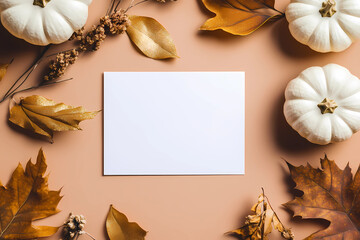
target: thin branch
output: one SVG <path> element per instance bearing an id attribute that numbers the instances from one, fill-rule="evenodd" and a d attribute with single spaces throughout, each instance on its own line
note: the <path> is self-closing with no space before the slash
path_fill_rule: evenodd
<path id="1" fill-rule="evenodd" d="M 45 54 L 50 47 L 52 45 L 47 45 L 43 51 L 41 53 L 35 60 L 27 70 L 19 77 L 9 89 L 4 95 L 2 99 L 1 98 L 0 103 L 2 102 L 9 97 L 9 93 L 11 93 L 12 92 L 14 88 L 17 84 L 29 71 L 33 71 L 34 66 L 38 64 Z M 27 79 L 29 75 L 27 75 L 26 79 Z"/>
<path id="2" fill-rule="evenodd" d="M 96 240 L 92 235 L 87 232 L 84 233 L 86 234 L 91 238 L 94 240 Z"/>
<path id="3" fill-rule="evenodd" d="M 46 87 L 51 85 L 64 82 L 69 81 L 74 79 L 72 78 L 67 79 L 62 80 L 47 82 L 43 82 L 35 86 L 30 87 L 25 89 L 20 90 L 15 92 L 10 95 L 12 97 L 16 94 L 27 91 L 37 89 L 42 87 Z"/>
<path id="4" fill-rule="evenodd" d="M 134 4 L 133 5 L 134 1 L 135 0 L 132 0 L 131 4 L 129 6 L 125 11 L 125 13 L 132 8 L 138 5 L 146 2 L 150 0 L 143 0 L 138 2 Z"/>
<path id="5" fill-rule="evenodd" d="M 117 10 L 119 6 L 122 1 L 123 0 L 119 0 L 115 7 L 114 12 L 117 12 Z"/>

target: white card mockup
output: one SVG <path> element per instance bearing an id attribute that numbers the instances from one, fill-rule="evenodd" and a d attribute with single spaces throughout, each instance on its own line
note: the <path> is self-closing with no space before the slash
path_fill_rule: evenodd
<path id="1" fill-rule="evenodd" d="M 191 175 L 244 174 L 245 138 L 245 74 L 241 72 L 105 72 L 104 77 L 104 175 Z"/>

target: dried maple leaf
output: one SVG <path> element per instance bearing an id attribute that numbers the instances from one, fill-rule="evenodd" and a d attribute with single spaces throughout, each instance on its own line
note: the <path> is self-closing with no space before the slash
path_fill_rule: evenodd
<path id="1" fill-rule="evenodd" d="M 42 150 L 40 149 L 35 165 L 29 159 L 25 171 L 20 163 L 13 173 L 11 178 L 6 187 L 0 184 L 0 239 L 34 239 L 40 237 L 45 237 L 53 235 L 58 229 L 58 227 L 40 226 L 36 226 L 32 225 L 32 221 L 42 219 L 53 215 L 59 212 L 57 206 L 60 200 L 61 200 L 60 191 L 52 191 L 48 189 L 48 177 L 43 177 L 47 167 L 45 157 Z"/>
<path id="2" fill-rule="evenodd" d="M 157 59 L 178 58 L 177 53 L 175 45 L 169 33 L 159 22 L 152 18 L 143 16 L 135 16 L 133 15 L 128 17 L 131 22 L 126 31 L 129 37 L 134 44 L 149 58 Z"/>
<path id="3" fill-rule="evenodd" d="M 146 231 L 141 228 L 138 224 L 133 222 L 129 222 L 126 216 L 118 211 L 111 205 L 107 216 L 106 223 L 106 227 L 108 235 L 110 240 L 143 240 L 145 239 Z"/>
<path id="4" fill-rule="evenodd" d="M 325 154 L 325 158 L 320 160 L 322 169 L 316 169 L 309 165 L 296 167 L 288 163 L 292 179 L 295 181 L 297 189 L 303 192 L 302 197 L 295 197 L 295 199 L 285 204 L 286 207 L 293 211 L 295 216 L 300 216 L 309 219 L 318 218 L 327 220 L 331 223 L 327 228 L 314 233 L 305 239 L 327 239 L 335 240 L 339 239 L 354 240 L 360 240 L 360 166 L 358 169 L 354 179 L 348 164 L 344 170 L 339 169 L 335 162 L 328 159 Z"/>
<path id="5" fill-rule="evenodd" d="M 285 15 L 274 8 L 275 0 L 202 0 L 207 9 L 216 14 L 216 16 L 206 21 L 200 29 L 203 30 L 214 30 L 221 29 L 234 35 L 247 35 L 253 32 L 259 28 L 265 23 L 271 19 L 278 18 Z"/>
<path id="6" fill-rule="evenodd" d="M 267 240 L 269 235 L 272 231 L 273 227 L 280 232 L 283 238 L 290 240 L 295 239 L 290 229 L 285 228 L 279 219 L 277 215 L 273 210 L 267 198 L 263 192 L 259 197 L 257 203 L 250 209 L 254 214 L 247 216 L 244 226 L 228 233 L 242 240 Z"/>
<path id="7" fill-rule="evenodd" d="M 57 104 L 53 101 L 40 96 L 34 95 L 21 99 L 20 103 L 10 109 L 10 116 L 9 120 L 13 123 L 21 127 L 32 131 L 43 136 L 48 137 L 52 142 L 53 132 L 58 131 L 80 130 L 79 123 L 84 120 L 93 118 L 99 112 L 86 112 L 83 107 L 74 107 L 66 105 L 62 103 Z"/>

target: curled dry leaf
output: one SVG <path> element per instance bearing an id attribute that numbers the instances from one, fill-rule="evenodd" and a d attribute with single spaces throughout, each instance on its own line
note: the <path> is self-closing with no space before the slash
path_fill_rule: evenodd
<path id="1" fill-rule="evenodd" d="M 126 216 L 118 211 L 111 205 L 107 216 L 106 223 L 106 229 L 110 240 L 143 240 L 145 239 L 146 231 L 141 228 L 138 224 L 133 222 L 129 222 Z"/>
<path id="2" fill-rule="evenodd" d="M 246 218 L 245 225 L 242 227 L 228 233 L 242 240 L 264 240 L 268 239 L 268 235 L 271 233 L 273 228 L 279 231 L 284 239 L 291 240 L 295 238 L 290 229 L 285 228 L 272 208 L 266 196 L 262 193 L 259 197 L 257 203 L 250 209 L 254 214 L 250 215 Z"/>
<path id="3" fill-rule="evenodd" d="M 34 95 L 21 99 L 20 104 L 17 104 L 10 109 L 10 121 L 19 126 L 46 137 L 52 141 L 53 136 L 53 132 L 58 131 L 80 130 L 79 123 L 84 120 L 94 118 L 98 112 L 86 112 L 83 107 L 74 107 L 66 105 L 62 103 L 58 104 L 51 100 L 45 98 L 41 96 Z"/>
<path id="4" fill-rule="evenodd" d="M 12 63 L 11 62 L 7 64 L 0 64 L 0 81 L 3 79 L 7 71 L 8 66 Z"/>
<path id="5" fill-rule="evenodd" d="M 175 45 L 169 33 L 159 22 L 152 18 L 143 16 L 133 16 L 129 16 L 131 23 L 127 28 L 126 32 L 131 40 L 147 57 L 155 59 L 161 59 L 174 58 L 178 57 Z"/>
<path id="6" fill-rule="evenodd" d="M 216 16 L 206 21 L 200 29 L 203 30 L 214 30 L 221 29 L 234 35 L 247 35 L 253 32 L 259 28 L 265 23 L 271 19 L 282 17 L 283 14 L 274 8 L 275 0 L 202 0 L 207 9 L 216 14 Z"/>
<path id="7" fill-rule="evenodd" d="M 331 223 L 327 228 L 314 233 L 307 237 L 306 240 L 317 239 L 327 239 L 336 240 L 340 239 L 353 240 L 360 240 L 360 168 L 359 167 L 354 178 L 348 164 L 343 171 L 338 167 L 334 161 L 328 159 L 325 154 L 325 158 L 321 160 L 321 169 L 316 169 L 309 165 L 296 167 L 288 163 L 291 176 L 296 184 L 296 189 L 302 191 L 303 195 L 285 204 L 286 207 L 293 211 L 295 216 L 301 216 L 302 218 L 309 219 L 319 218 L 327 220 Z"/>
<path id="8" fill-rule="evenodd" d="M 40 226 L 33 226 L 31 222 L 51 216 L 59 212 L 57 206 L 60 200 L 61 200 L 60 191 L 53 191 L 48 189 L 48 176 L 44 177 L 47 168 L 46 161 L 43 151 L 40 149 L 35 165 L 29 159 L 25 171 L 20 163 L 13 173 L 10 180 L 6 186 L 0 185 L 0 239 L 33 239 L 50 236 L 57 232 L 58 227 Z"/>

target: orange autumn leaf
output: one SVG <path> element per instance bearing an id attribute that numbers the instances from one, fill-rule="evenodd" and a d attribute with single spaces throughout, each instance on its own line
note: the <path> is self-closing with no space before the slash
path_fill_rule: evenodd
<path id="1" fill-rule="evenodd" d="M 343 171 L 333 161 L 328 159 L 325 154 L 325 158 L 321 160 L 321 169 L 316 169 L 309 165 L 296 167 L 288 163 L 291 176 L 296 184 L 296 189 L 301 191 L 304 194 L 283 205 L 294 212 L 294 216 L 300 216 L 305 219 L 312 219 L 316 218 L 324 219 L 330 222 L 330 225 L 325 229 L 317 231 L 306 238 L 307 240 L 318 239 L 325 239 L 338 240 L 342 239 L 351 240 L 356 240 L 360 239 L 360 166 L 354 177 L 348 164 Z"/>
<path id="2" fill-rule="evenodd" d="M 57 206 L 62 197 L 60 195 L 60 191 L 53 191 L 48 189 L 48 177 L 44 175 L 47 169 L 46 160 L 43 151 L 40 149 L 35 165 L 29 160 L 24 171 L 24 169 L 20 163 L 13 173 L 10 180 L 6 186 L 0 185 L 0 239 L 32 239 L 50 236 L 57 232 L 58 227 L 42 226 L 36 226 L 32 225 L 33 221 L 46 218 L 59 212 Z"/>
<path id="3" fill-rule="evenodd" d="M 46 137 L 52 140 L 53 132 L 58 131 L 80 130 L 79 123 L 84 120 L 94 118 L 98 112 L 88 112 L 82 107 L 74 107 L 60 103 L 56 103 L 53 101 L 40 96 L 34 95 L 21 99 L 20 103 L 13 106 L 10 110 L 10 116 L 9 121 L 21 127 Z"/>
<path id="4" fill-rule="evenodd" d="M 107 216 L 106 223 L 106 229 L 110 240 L 143 240 L 145 239 L 146 231 L 141 228 L 137 223 L 133 222 L 129 222 L 126 216 L 122 213 L 117 210 L 111 205 Z"/>
<path id="5" fill-rule="evenodd" d="M 203 30 L 214 30 L 221 29 L 234 35 L 242 35 L 242 36 L 250 34 L 256 30 L 271 19 L 278 18 L 284 15 L 274 8 L 275 0 L 202 0 L 207 9 L 216 14 L 216 16 L 206 21 L 200 29 Z"/>

